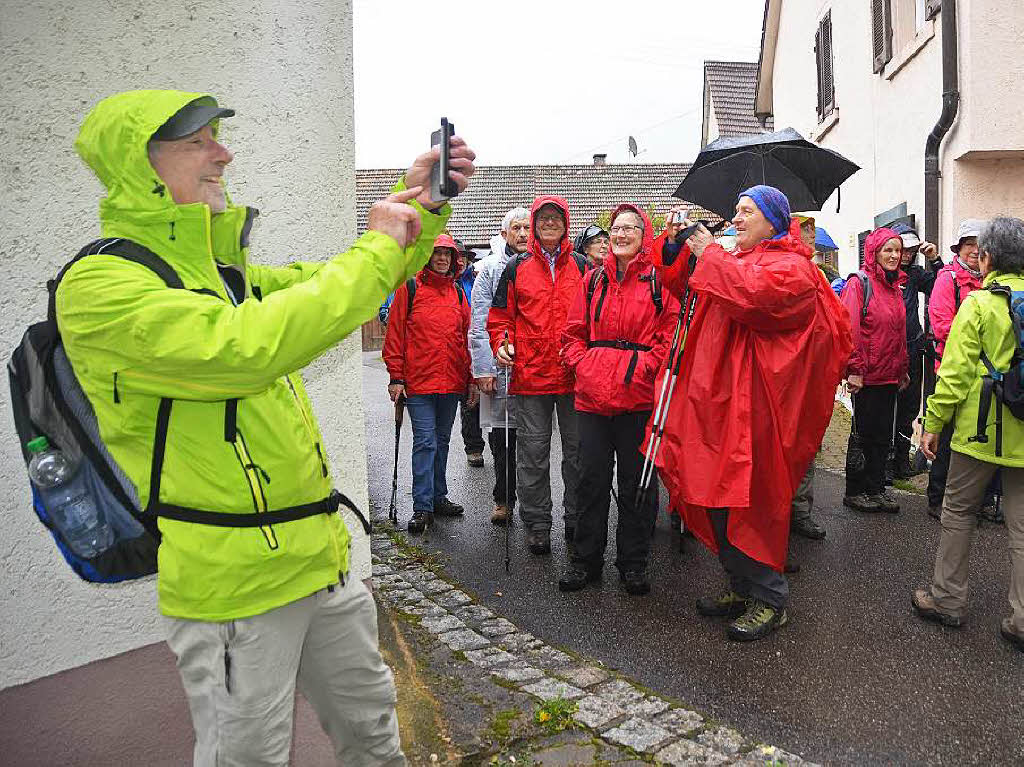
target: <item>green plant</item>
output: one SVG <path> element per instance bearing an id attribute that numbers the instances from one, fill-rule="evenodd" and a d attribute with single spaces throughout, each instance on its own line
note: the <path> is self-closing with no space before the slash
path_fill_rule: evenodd
<path id="1" fill-rule="evenodd" d="M 559 697 L 545 702 L 538 707 L 534 714 L 533 721 L 550 734 L 558 732 L 574 726 L 572 716 L 578 709 L 578 705 L 573 701 Z"/>

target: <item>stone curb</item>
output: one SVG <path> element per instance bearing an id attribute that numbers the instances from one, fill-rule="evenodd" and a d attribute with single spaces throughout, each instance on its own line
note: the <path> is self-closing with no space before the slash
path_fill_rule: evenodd
<path id="1" fill-rule="evenodd" d="M 577 660 L 524 631 L 486 607 L 474 603 L 471 597 L 426 567 L 408 558 L 386 533 L 374 533 L 372 540 L 374 593 L 391 608 L 418 617 L 420 626 L 440 642 L 485 673 L 544 702 L 560 697 L 578 703 L 573 719 L 613 746 L 625 746 L 667 765 L 778 765 L 814 767 L 812 763 L 776 747 L 750 742 L 734 729 L 709 723 L 697 712 L 674 705 L 656 695 L 647 694 L 632 683 L 597 664 Z"/>

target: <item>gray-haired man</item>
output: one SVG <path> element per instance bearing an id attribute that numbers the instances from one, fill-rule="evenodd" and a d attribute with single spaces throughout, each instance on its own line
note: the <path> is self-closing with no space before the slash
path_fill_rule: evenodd
<path id="1" fill-rule="evenodd" d="M 479 409 L 481 428 L 488 432 L 488 441 L 494 460 L 496 480 L 493 492 L 495 507 L 490 520 L 497 525 L 507 525 L 513 518 L 512 512 L 516 498 L 516 467 L 515 452 L 516 440 L 514 399 L 508 398 L 505 375 L 498 375 L 487 331 L 487 321 L 495 290 L 509 258 L 526 251 L 530 224 L 530 210 L 520 207 L 509 211 L 503 219 L 500 239 L 492 239 L 492 253 L 480 261 L 471 299 L 472 315 L 469 336 L 469 349 L 471 357 L 471 373 L 481 393 Z M 505 435 L 506 409 L 509 434 Z"/>

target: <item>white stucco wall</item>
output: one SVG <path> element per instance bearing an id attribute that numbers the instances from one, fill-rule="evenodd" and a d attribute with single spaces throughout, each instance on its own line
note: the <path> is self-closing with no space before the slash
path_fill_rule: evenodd
<path id="1" fill-rule="evenodd" d="M 45 280 L 82 245 L 97 235 L 96 210 L 102 188 L 73 152 L 72 141 L 87 110 L 104 95 L 132 88 L 165 87 L 212 92 L 239 114 L 223 123 L 223 138 L 237 153 L 227 177 L 235 200 L 257 206 L 263 211 L 253 243 L 253 257 L 278 264 L 296 257 L 321 259 L 345 248 L 355 237 L 351 2 L 322 0 L 288 3 L 251 1 L 163 4 L 85 0 L 5 4 L 0 37 L 0 200 L 0 254 L 4 270 L 0 340 L 8 351 L 19 341 L 24 325 L 45 315 Z M 13 428 L 7 385 L 0 387 L 0 669 L 0 689 L 162 639 L 152 582 L 98 588 L 79 581 L 66 566 L 30 510 L 27 480 Z M 366 509 L 366 470 L 358 332 L 305 372 L 340 488 Z"/>
<path id="2" fill-rule="evenodd" d="M 926 23 L 909 49 L 898 50 L 882 75 L 872 73 L 870 4 L 825 0 L 787 0 L 781 4 L 780 29 L 773 70 L 773 107 L 777 129 L 792 126 L 809 139 L 821 133 L 816 113 L 816 75 L 814 38 L 818 23 L 828 9 L 832 15 L 835 90 L 839 119 L 820 141 L 821 145 L 838 151 L 862 167 L 842 188 L 840 212 L 835 194 L 815 216 L 840 247 L 840 271 L 844 273 L 857 269 L 857 232 L 872 228 L 874 216 L 905 201 L 924 235 L 924 144 L 941 111 L 941 17 Z M 987 217 L 998 214 L 1022 215 L 1024 196 L 1020 182 L 1024 175 L 1019 126 L 1024 118 L 1024 64 L 1014 50 L 1024 31 L 1024 6 L 988 0 L 959 0 L 958 20 L 962 99 L 958 118 L 942 147 L 940 193 L 940 248 L 945 255 L 960 218 Z M 1012 156 L 999 161 L 971 159 L 971 152 L 1010 151 Z"/>

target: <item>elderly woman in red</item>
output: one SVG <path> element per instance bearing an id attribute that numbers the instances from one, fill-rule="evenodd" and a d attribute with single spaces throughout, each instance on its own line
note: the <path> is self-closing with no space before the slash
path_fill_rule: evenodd
<path id="1" fill-rule="evenodd" d="M 879 228 L 870 234 L 865 241 L 863 269 L 848 280 L 840 297 L 849 315 L 854 346 L 848 365 L 846 378 L 853 397 L 854 414 L 850 444 L 847 454 L 845 505 L 859 511 L 897 513 L 900 509 L 895 497 L 884 491 L 885 462 L 893 442 L 894 422 L 897 393 L 909 384 L 906 332 L 906 310 L 901 289 L 906 275 L 900 270 L 903 248 L 901 236 L 889 228 Z M 863 463 L 854 460 L 856 442 L 863 451 Z"/>
<path id="2" fill-rule="evenodd" d="M 471 407 L 478 395 L 474 387 L 469 387 L 469 357 L 467 340 L 470 321 L 469 301 L 456 277 L 458 250 L 455 241 L 446 233 L 435 240 L 432 256 L 424 269 L 397 289 L 392 303 L 382 356 L 390 376 L 388 391 L 392 401 L 405 396 L 413 432 L 412 464 L 413 486 L 413 514 L 408 525 L 409 533 L 420 533 L 433 523 L 433 516 L 459 516 L 465 509 L 447 498 L 446 469 L 451 433 L 459 400 L 470 389 Z"/>
<path id="3" fill-rule="evenodd" d="M 569 566 L 558 586 L 563 591 L 574 591 L 599 578 L 604 564 L 613 463 L 618 462 L 618 486 L 617 567 L 628 594 L 646 594 L 650 589 L 646 571 L 650 540 L 658 506 L 657 489 L 648 492 L 642 508 L 635 508 L 635 497 L 642 464 L 640 444 L 654 404 L 654 380 L 666 354 L 679 309 L 678 301 L 662 286 L 650 260 L 654 241 L 651 223 L 639 207 L 625 204 L 614 210 L 610 232 L 610 250 L 603 262 L 587 272 L 570 309 L 563 337 L 562 359 L 575 372 L 575 398 L 579 435 L 580 477 L 578 495 L 579 512 Z"/>
<path id="4" fill-rule="evenodd" d="M 733 223 L 737 228 L 736 250 L 728 251 L 714 242 L 708 231 L 700 226 L 680 253 L 674 241 L 679 226 L 671 224 L 655 246 L 655 266 L 674 295 L 696 295 L 695 308 L 683 351 L 657 464 L 674 506 L 682 511 L 687 527 L 716 554 L 729 577 L 729 588 L 719 596 L 697 600 L 701 615 L 734 617 L 726 635 L 742 642 L 761 638 L 787 622 L 788 585 L 783 574 L 788 545 L 791 500 L 818 447 L 832 413 L 834 394 L 850 350 L 849 324 L 844 310 L 812 261 L 812 250 L 801 241 L 799 221 L 792 221 L 787 197 L 775 187 L 755 186 L 740 194 Z"/>

